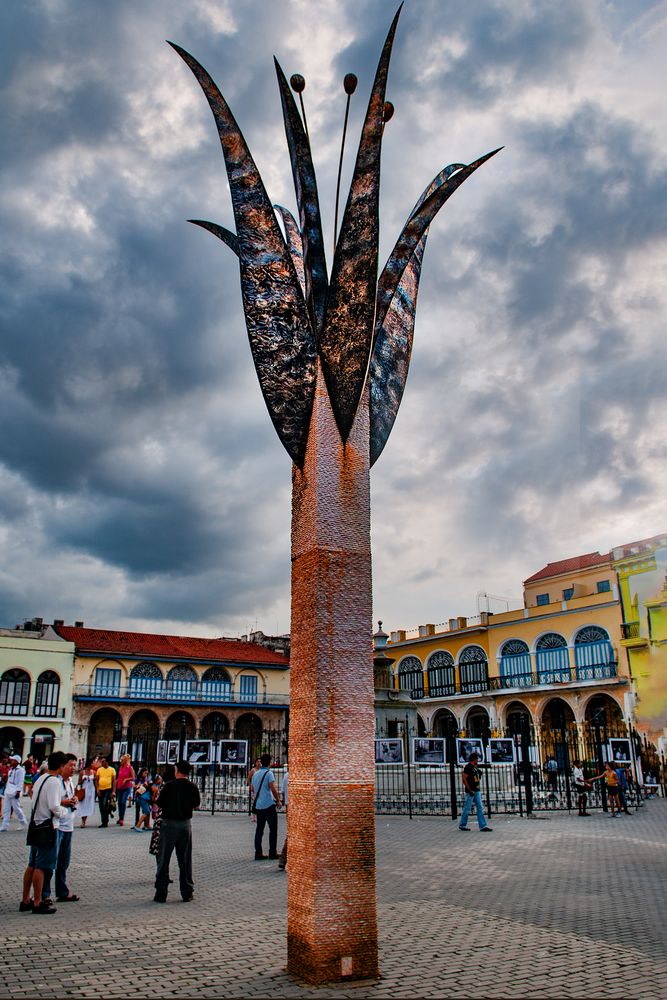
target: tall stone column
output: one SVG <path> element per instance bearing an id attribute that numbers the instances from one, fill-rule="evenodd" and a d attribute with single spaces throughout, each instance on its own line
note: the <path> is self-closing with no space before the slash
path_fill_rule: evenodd
<path id="1" fill-rule="evenodd" d="M 304 471 L 293 465 L 291 692 L 288 899 L 288 971 L 313 983 L 378 975 L 375 864 L 374 782 L 374 695 L 371 640 L 372 628 L 371 583 L 368 395 L 364 393 L 350 437 L 343 446 L 319 365 Z"/>

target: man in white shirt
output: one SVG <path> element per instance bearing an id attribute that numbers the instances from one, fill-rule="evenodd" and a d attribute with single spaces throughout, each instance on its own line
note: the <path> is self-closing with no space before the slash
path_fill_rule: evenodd
<path id="1" fill-rule="evenodd" d="M 31 912 L 36 915 L 56 913 L 56 909 L 42 899 L 43 888 L 46 877 L 50 878 L 57 863 L 57 839 L 54 835 L 53 844 L 37 847 L 31 845 L 28 863 L 23 879 L 23 897 L 19 908 L 20 912 Z M 60 776 L 62 770 L 67 761 L 66 755 L 60 751 L 55 751 L 48 757 L 47 764 L 48 769 L 33 786 L 33 805 L 31 818 L 37 825 L 51 818 L 56 834 L 60 819 L 66 814 L 67 809 L 63 802 L 63 788 Z"/>
<path id="2" fill-rule="evenodd" d="M 56 899 L 60 902 L 74 902 L 79 901 L 79 896 L 70 893 L 66 880 L 67 872 L 71 859 L 71 850 L 75 812 L 78 802 L 76 798 L 72 781 L 72 776 L 75 770 L 77 758 L 74 754 L 66 753 L 66 762 L 60 773 L 60 780 L 62 784 L 62 794 L 61 805 L 65 807 L 65 815 L 60 818 L 57 834 L 57 855 L 55 869 L 55 887 Z M 42 895 L 42 901 L 51 904 L 51 879 L 45 877 Z"/>
<path id="3" fill-rule="evenodd" d="M 25 776 L 25 769 L 22 765 L 20 756 L 12 754 L 9 758 L 9 770 L 2 805 L 2 821 L 0 827 L 0 833 L 8 830 L 10 818 L 13 811 L 16 815 L 21 829 L 26 829 L 26 818 L 19 802 L 23 787 Z"/>

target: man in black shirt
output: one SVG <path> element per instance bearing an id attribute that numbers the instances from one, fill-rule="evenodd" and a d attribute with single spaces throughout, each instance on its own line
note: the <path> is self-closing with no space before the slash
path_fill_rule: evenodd
<path id="1" fill-rule="evenodd" d="M 190 764 L 185 760 L 179 760 L 176 766 L 175 780 L 165 783 L 156 803 L 161 810 L 161 821 L 158 860 L 154 901 L 160 903 L 166 903 L 169 881 L 169 868 L 172 851 L 176 850 L 179 869 L 179 882 L 181 895 L 184 902 L 193 900 L 194 888 L 192 873 L 192 843 L 191 820 L 193 810 L 200 805 L 200 795 L 198 787 L 189 780 Z"/>

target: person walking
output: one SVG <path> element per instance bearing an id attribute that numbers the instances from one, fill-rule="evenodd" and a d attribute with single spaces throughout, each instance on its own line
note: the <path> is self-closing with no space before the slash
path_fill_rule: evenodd
<path id="1" fill-rule="evenodd" d="M 47 771 L 38 778 L 33 789 L 33 803 L 31 821 L 38 825 L 51 820 L 54 826 L 52 842 L 41 846 L 30 846 L 28 864 L 23 877 L 23 895 L 19 908 L 20 912 L 31 912 L 36 915 L 49 915 L 56 912 L 56 908 L 42 899 L 44 886 L 52 876 L 57 860 L 57 825 L 66 812 L 66 807 L 62 805 L 62 786 L 60 775 L 67 759 L 65 754 L 60 751 L 55 751 L 47 758 Z"/>
<path id="2" fill-rule="evenodd" d="M 157 799 L 155 803 L 156 808 L 153 817 L 153 826 L 149 846 L 149 853 L 155 857 L 157 865 L 159 855 L 159 851 L 162 811 Z M 175 780 L 175 765 L 167 764 L 164 769 L 162 788 L 167 782 Z"/>
<path id="3" fill-rule="evenodd" d="M 20 797 L 23 791 L 25 776 L 25 769 L 21 763 L 20 755 L 11 755 L 8 762 L 9 766 L 2 803 L 2 820 L 0 826 L 0 832 L 8 831 L 11 814 L 15 814 L 18 820 L 20 829 L 25 829 L 27 824 L 26 819 L 20 804 Z"/>
<path id="4" fill-rule="evenodd" d="M 128 798 L 134 786 L 135 772 L 131 764 L 131 759 L 129 754 L 123 754 L 120 759 L 116 787 L 116 793 L 118 812 L 118 818 L 115 824 L 123 827 Z"/>
<path id="5" fill-rule="evenodd" d="M 628 809 L 627 798 L 629 791 L 628 770 L 626 764 L 615 764 L 615 770 L 618 778 L 619 798 L 620 807 L 626 815 L 632 815 L 632 812 Z"/>
<path id="6" fill-rule="evenodd" d="M 276 787 L 275 778 L 269 767 L 271 760 L 271 753 L 261 754 L 260 761 L 261 767 L 254 775 L 252 779 L 253 800 L 257 818 L 257 826 L 254 839 L 255 853 L 255 860 L 265 860 L 268 856 L 263 854 L 262 840 L 265 826 L 269 826 L 269 851 L 268 858 L 278 860 L 277 845 L 278 822 L 277 813 L 280 803 L 280 797 Z"/>
<path id="7" fill-rule="evenodd" d="M 178 760 L 174 780 L 165 783 L 158 797 L 158 806 L 161 811 L 161 820 L 154 902 L 166 904 L 169 884 L 169 867 L 172 854 L 175 849 L 179 868 L 179 887 L 183 902 L 190 902 L 194 895 L 194 886 L 192 870 L 192 833 L 191 822 L 193 810 L 200 806 L 200 793 L 196 784 L 189 780 L 191 765 L 187 760 Z"/>
<path id="8" fill-rule="evenodd" d="M 145 831 L 150 832 L 151 809 L 152 805 L 152 785 L 147 768 L 140 771 L 135 783 L 134 795 L 135 799 L 136 821 L 133 829 L 137 832 Z"/>
<path id="9" fill-rule="evenodd" d="M 477 766 L 480 756 L 474 752 L 469 755 L 468 762 L 463 769 L 462 778 L 466 794 L 458 830 L 468 833 L 470 829 L 467 825 L 469 814 L 474 803 L 480 832 L 492 832 L 492 828 L 488 824 L 484 813 L 480 791 L 481 772 Z"/>
<path id="10" fill-rule="evenodd" d="M 590 816 L 591 814 L 587 811 L 588 791 L 591 787 L 590 783 L 586 781 L 581 760 L 575 759 L 573 765 L 573 774 L 575 790 L 577 796 L 578 816 Z"/>
<path id="11" fill-rule="evenodd" d="M 107 828 L 112 804 L 112 799 L 116 786 L 116 772 L 114 768 L 109 765 L 106 758 L 102 758 L 99 766 L 95 772 L 95 785 L 97 793 L 99 809 L 101 821 L 100 828 Z"/>

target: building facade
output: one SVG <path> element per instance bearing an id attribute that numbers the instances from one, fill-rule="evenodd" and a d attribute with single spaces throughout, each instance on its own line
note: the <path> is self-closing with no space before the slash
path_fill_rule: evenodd
<path id="1" fill-rule="evenodd" d="M 0 628 L 0 753 L 20 754 L 23 760 L 30 752 L 40 762 L 54 749 L 68 750 L 72 742 L 72 698 L 74 667 L 74 644 L 59 636 L 52 626 L 44 624 L 42 619 L 36 618 L 12 629 Z"/>
<path id="2" fill-rule="evenodd" d="M 499 614 L 483 612 L 477 618 L 454 618 L 445 626 L 422 625 L 413 633 L 393 631 L 385 652 L 393 659 L 394 686 L 409 693 L 418 705 L 418 731 L 424 735 L 445 736 L 455 734 L 487 739 L 492 735 L 516 735 L 528 732 L 536 763 L 554 755 L 561 767 L 568 767 L 574 756 L 590 757 L 592 742 L 628 734 L 635 702 L 627 659 L 619 654 L 623 614 L 615 572 L 609 554 L 592 553 L 548 565 L 524 582 L 524 608 Z"/>
<path id="3" fill-rule="evenodd" d="M 636 694 L 635 716 L 637 728 L 643 737 L 658 744 L 663 755 L 667 752 L 667 535 L 663 534 L 615 548 L 611 553 L 613 565 L 618 578 L 623 614 L 621 645 L 628 659 Z"/>
<path id="4" fill-rule="evenodd" d="M 74 645 L 73 732 L 77 742 L 74 751 L 84 758 L 102 754 L 117 760 L 123 743 L 136 764 L 155 765 L 157 740 L 178 740 L 181 750 L 186 739 L 249 739 L 251 752 L 255 752 L 265 732 L 287 730 L 289 705 L 289 658 L 264 645 L 226 638 L 206 639 L 85 628 L 81 625 L 55 627 L 60 637 Z"/>

